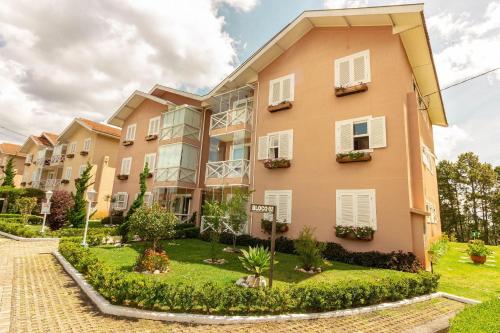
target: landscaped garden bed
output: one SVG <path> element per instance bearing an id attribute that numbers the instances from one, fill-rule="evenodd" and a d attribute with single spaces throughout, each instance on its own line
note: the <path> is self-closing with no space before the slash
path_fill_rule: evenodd
<path id="1" fill-rule="evenodd" d="M 74 243 L 63 241 L 60 245 L 60 252 L 74 267 L 82 273 L 93 287 L 112 303 L 175 312 L 217 313 L 232 314 L 244 313 L 249 314 L 295 312 L 313 312 L 334 310 L 393 301 L 433 292 L 437 289 L 438 276 L 426 272 L 415 274 L 375 269 L 370 269 L 338 263 L 326 263 L 324 273 L 313 275 L 305 274 L 294 269 L 299 262 L 299 258 L 293 255 L 277 254 L 278 263 L 275 268 L 275 286 L 271 288 L 244 288 L 233 285 L 236 280 L 247 274 L 238 259 L 238 255 L 222 252 L 223 246 L 219 244 L 219 257 L 227 260 L 225 265 L 210 265 L 203 262 L 209 251 L 209 244 L 199 240 L 177 240 L 163 241 L 159 244 L 170 256 L 170 268 L 168 273 L 156 275 L 147 275 L 133 272 L 133 266 L 138 256 L 147 246 L 143 243 L 137 243 L 121 248 L 103 246 L 85 249 Z"/>

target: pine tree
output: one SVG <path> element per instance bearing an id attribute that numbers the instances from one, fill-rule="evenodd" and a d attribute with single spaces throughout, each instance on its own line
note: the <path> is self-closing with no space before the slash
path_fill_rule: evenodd
<path id="1" fill-rule="evenodd" d="M 89 162 L 86 167 L 79 179 L 77 179 L 75 184 L 76 190 L 75 194 L 72 193 L 74 203 L 73 207 L 69 210 L 68 215 L 68 219 L 70 224 L 74 227 L 81 227 L 85 224 L 87 202 L 85 198 L 85 191 L 94 183 L 90 183 L 92 166 Z"/>
<path id="2" fill-rule="evenodd" d="M 13 159 L 12 157 L 8 159 L 4 172 L 5 176 L 3 180 L 3 182 L 1 186 L 5 186 L 14 187 L 14 178 L 16 174 L 16 172 L 14 169 L 13 163 Z"/>
<path id="3" fill-rule="evenodd" d="M 135 211 L 144 204 L 144 196 L 147 190 L 146 180 L 150 172 L 148 165 L 146 162 L 144 169 L 140 175 L 140 179 L 139 183 L 140 187 L 140 191 L 137 197 L 131 205 L 123 222 L 120 226 L 119 231 L 123 242 L 127 241 L 127 236 L 130 229 L 130 218 Z"/>

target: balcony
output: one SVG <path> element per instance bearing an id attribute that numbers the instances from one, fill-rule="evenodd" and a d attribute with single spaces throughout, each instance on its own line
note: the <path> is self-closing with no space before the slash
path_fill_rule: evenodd
<path id="1" fill-rule="evenodd" d="M 250 161 L 245 159 L 240 159 L 238 160 L 233 160 L 212 162 L 208 162 L 206 166 L 205 183 L 206 186 L 222 186 L 245 185 L 249 185 L 250 165 Z"/>
<path id="2" fill-rule="evenodd" d="M 157 168 L 155 174 L 155 183 L 165 183 L 158 185 L 172 186 L 176 186 L 184 184 L 188 185 L 188 187 L 195 186 L 196 182 L 196 170 L 186 168 L 178 166 L 178 167 Z"/>
<path id="3" fill-rule="evenodd" d="M 212 230 L 220 232 L 220 233 L 225 232 L 238 235 L 247 234 L 248 234 L 249 230 L 248 229 L 248 221 L 243 225 L 239 232 L 236 232 L 233 228 L 229 222 L 229 217 L 222 217 L 222 220 L 219 226 L 219 230 L 215 230 L 212 220 L 214 218 L 211 216 L 201 216 L 200 232 L 204 232 L 208 230 Z"/>
<path id="4" fill-rule="evenodd" d="M 45 181 L 38 180 L 34 180 L 31 182 L 31 186 L 32 188 L 43 189 L 45 185 Z"/>
<path id="5" fill-rule="evenodd" d="M 61 155 L 63 154 L 59 155 L 53 155 L 50 160 L 50 165 L 53 166 L 61 166 L 65 159 L 65 155 Z"/>
<path id="6" fill-rule="evenodd" d="M 58 188 L 61 184 L 61 179 L 47 179 L 45 182 L 44 189 L 47 190 L 53 190 Z"/>
<path id="7" fill-rule="evenodd" d="M 224 112 L 213 114 L 210 119 L 210 136 L 215 136 L 224 141 L 232 140 L 232 136 L 231 133 L 242 130 L 251 130 L 253 103 L 247 101 L 241 106 Z"/>
<path id="8" fill-rule="evenodd" d="M 185 142 L 196 146 L 200 146 L 201 126 L 201 112 L 196 108 L 186 105 L 181 105 L 168 110 L 162 114 L 159 139 L 162 144 Z"/>
<path id="9" fill-rule="evenodd" d="M 160 129 L 160 140 L 167 141 L 172 141 L 178 139 L 187 138 L 191 140 L 198 141 L 200 140 L 200 129 L 186 124 L 180 124 L 176 125 L 170 126 Z"/>

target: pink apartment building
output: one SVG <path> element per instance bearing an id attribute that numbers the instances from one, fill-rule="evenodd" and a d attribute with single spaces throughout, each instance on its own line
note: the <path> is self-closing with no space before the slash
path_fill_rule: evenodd
<path id="1" fill-rule="evenodd" d="M 198 212 L 198 223 L 203 223 L 201 204 L 207 198 L 225 198 L 237 187 L 252 190 L 252 202 L 274 204 L 278 206 L 278 220 L 290 225 L 285 237 L 294 238 L 306 224 L 313 227 L 319 240 L 337 242 L 350 250 L 363 251 L 376 250 L 384 252 L 398 250 L 414 252 L 424 264 L 429 243 L 440 235 L 439 211 L 432 125 L 447 126 L 423 13 L 423 4 L 352 9 L 306 11 L 289 24 L 208 94 L 200 96 L 157 85 L 146 93 L 136 91 L 109 120 L 110 124 L 122 127 L 121 144 L 118 151 L 117 177 L 114 184 L 115 210 L 127 210 L 138 191 L 139 175 L 146 161 L 154 169 L 148 182 L 148 202 L 156 200 L 173 210 L 182 220 Z M 369 227 L 376 231 L 371 242 L 336 237 L 335 226 Z M 268 237 L 261 231 L 259 215 L 249 218 L 246 232 L 258 237 Z"/>

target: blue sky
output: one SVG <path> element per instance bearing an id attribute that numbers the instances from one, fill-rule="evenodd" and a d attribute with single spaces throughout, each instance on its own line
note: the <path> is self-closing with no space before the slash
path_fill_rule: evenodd
<path id="1" fill-rule="evenodd" d="M 0 4 L 0 141 L 24 142 L 26 135 L 47 131 L 60 132 L 76 116 L 104 122 L 136 89 L 147 91 L 156 83 L 197 92 L 210 90 L 236 67 L 303 11 L 309 9 L 337 8 L 410 3 L 414 1 L 396 0 L 195 0 L 186 1 L 164 0 L 108 0 L 85 2 L 77 2 L 66 0 L 46 0 L 38 2 L 27 0 L 2 0 Z M 426 0 L 425 13 L 439 78 L 442 87 L 495 67 L 500 67 L 500 0 Z M 460 152 L 471 151 L 478 153 L 481 159 L 500 166 L 500 144 L 496 134 L 500 131 L 500 71 L 443 92 L 443 98 L 450 126 L 446 128 L 435 128 L 436 153 L 440 159 L 454 159 Z M 7 129 L 14 129 L 24 135 L 15 134 Z"/>

